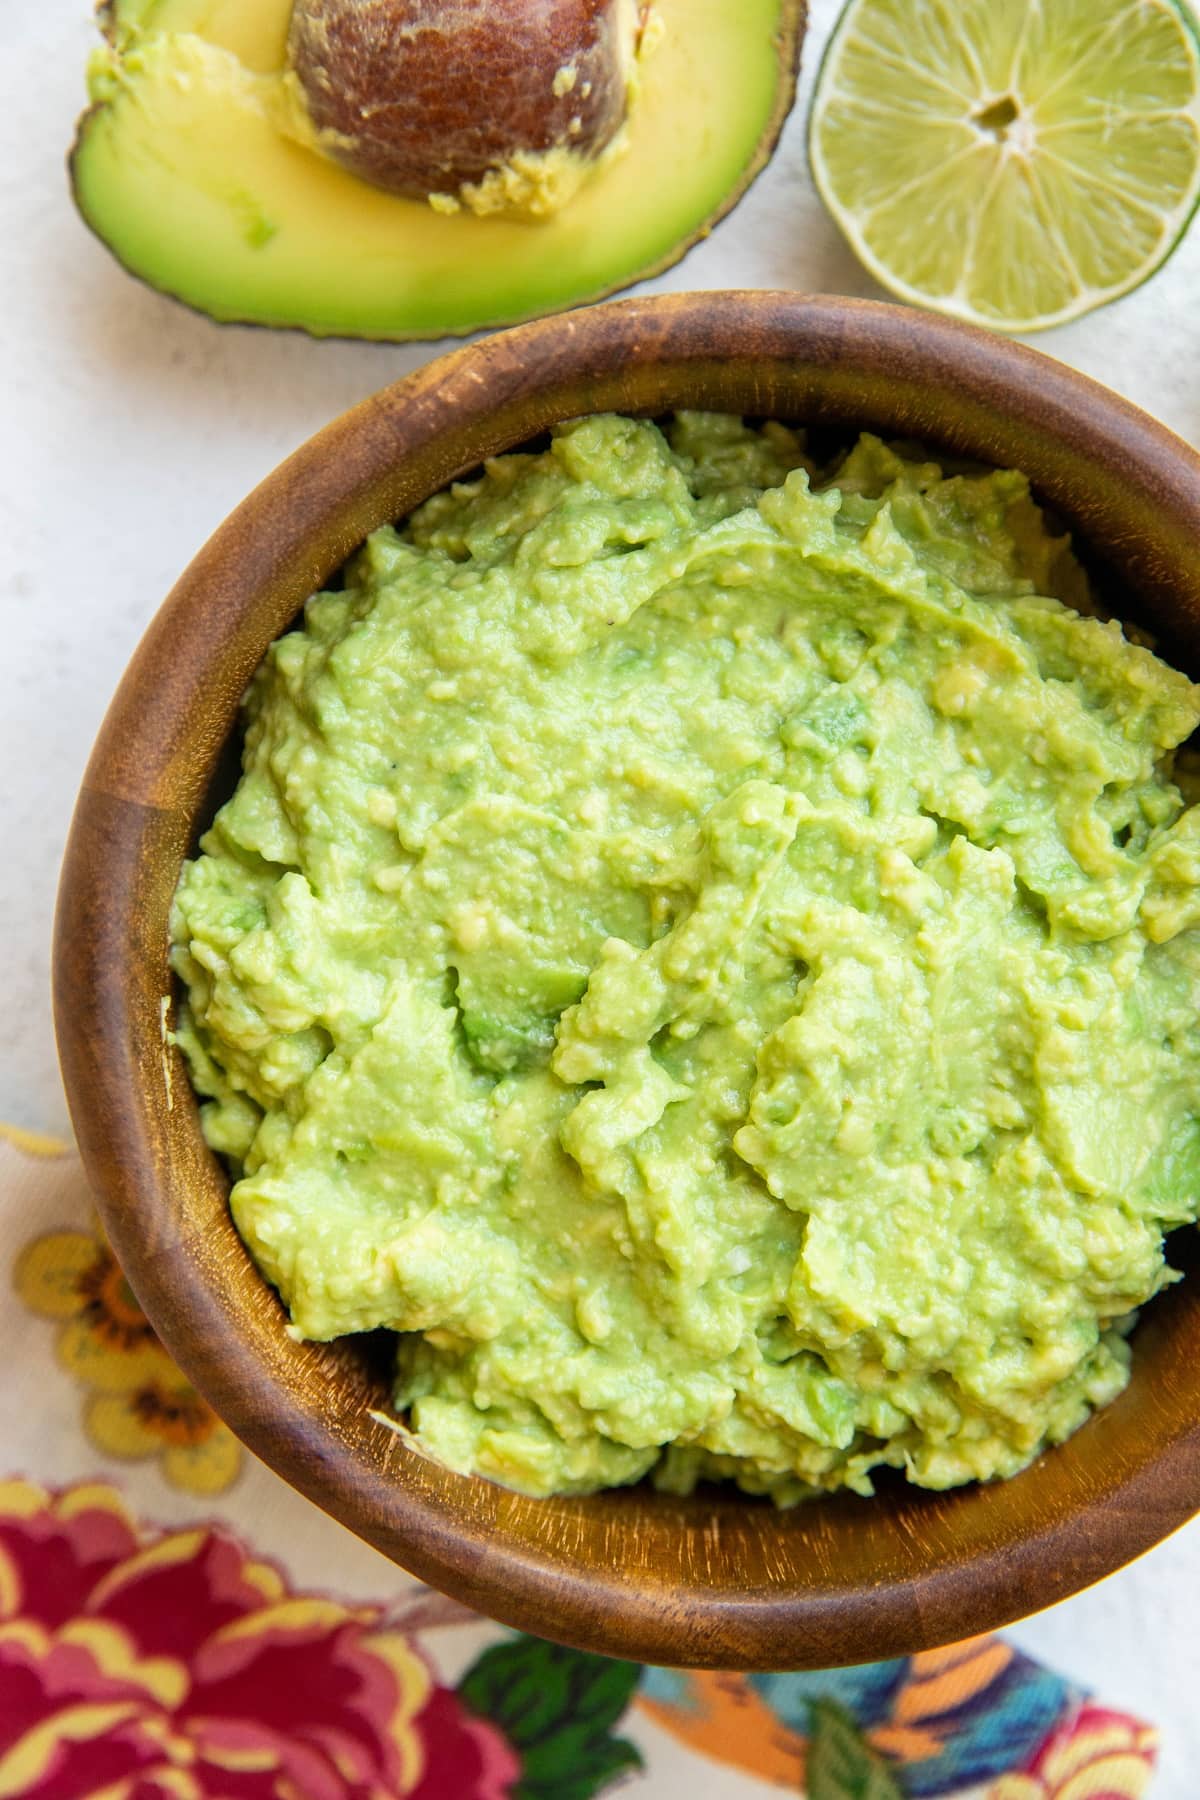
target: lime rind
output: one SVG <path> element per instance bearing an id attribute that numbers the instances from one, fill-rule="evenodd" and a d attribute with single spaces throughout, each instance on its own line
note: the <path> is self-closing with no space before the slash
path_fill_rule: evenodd
<path id="1" fill-rule="evenodd" d="M 1014 332 L 1034 332 L 1074 320 L 1142 285 L 1170 258 L 1200 205 L 1200 26 L 1182 0 L 1118 0 L 1101 19 L 1096 0 L 930 0 L 918 11 L 898 0 L 849 0 L 835 29 L 818 72 L 809 125 L 809 162 L 820 195 L 865 269 L 897 297 L 978 324 Z"/>

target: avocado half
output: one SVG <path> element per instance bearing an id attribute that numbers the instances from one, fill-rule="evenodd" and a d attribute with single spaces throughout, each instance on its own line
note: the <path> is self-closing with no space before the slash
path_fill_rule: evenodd
<path id="1" fill-rule="evenodd" d="M 84 219 L 127 269 L 156 288 L 219 320 L 302 328 L 311 333 L 388 340 L 441 337 L 516 322 L 603 296 L 672 265 L 734 205 L 770 157 L 794 98 L 805 19 L 805 0 L 654 0 L 662 30 L 643 63 L 625 151 L 600 168 L 558 214 L 541 221 L 453 213 L 377 189 L 280 128 L 291 0 L 111 0 L 99 10 L 106 42 L 88 71 L 92 105 L 81 119 L 69 162 L 74 196 Z"/>

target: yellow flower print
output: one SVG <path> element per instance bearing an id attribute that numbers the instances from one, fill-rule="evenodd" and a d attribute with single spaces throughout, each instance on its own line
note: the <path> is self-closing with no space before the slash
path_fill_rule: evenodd
<path id="1" fill-rule="evenodd" d="M 96 1446 L 114 1458 L 134 1461 L 156 1456 L 169 1483 L 188 1492 L 212 1495 L 227 1489 L 239 1472 L 241 1451 L 237 1440 L 171 1361 L 138 1304 L 105 1240 L 91 1233 L 77 1230 L 50 1233 L 29 1243 L 19 1258 L 13 1275 L 18 1294 L 34 1314 L 61 1322 L 56 1347 L 59 1362 L 89 1391 L 83 1414 L 84 1428 Z"/>
<path id="2" fill-rule="evenodd" d="M 1084 1702 L 1078 1713 L 1054 1731 L 1024 1772 L 1002 1775 L 989 1791 L 988 1800 L 1143 1800 L 1154 1774 L 1157 1748 L 1156 1730 L 1092 1702 Z"/>

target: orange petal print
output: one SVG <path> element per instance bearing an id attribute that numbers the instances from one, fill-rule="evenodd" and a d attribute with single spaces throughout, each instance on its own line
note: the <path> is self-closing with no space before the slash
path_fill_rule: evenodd
<path id="1" fill-rule="evenodd" d="M 807 1759 L 806 1740 L 787 1726 L 740 1674 L 693 1670 L 686 1675 L 688 1705 L 678 1705 L 640 1695 L 639 1708 L 690 1749 L 724 1765 L 738 1768 L 779 1786 L 802 1792 Z"/>
<path id="2" fill-rule="evenodd" d="M 960 1642 L 916 1654 L 910 1659 L 908 1675 L 894 1697 L 889 1718 L 865 1733 L 874 1750 L 902 1764 L 930 1760 L 941 1754 L 954 1723 L 937 1723 L 982 1694 L 1011 1666 L 1014 1651 L 989 1633 Z"/>
<path id="3" fill-rule="evenodd" d="M 984 1691 L 1009 1667 L 1013 1659 L 1013 1651 L 1000 1640 L 990 1636 L 974 1639 L 941 1651 L 920 1653 L 911 1658 L 910 1675 L 899 1692 L 893 1712 L 895 1724 L 912 1724 L 953 1711 Z"/>
<path id="4" fill-rule="evenodd" d="M 876 1751 L 900 1763 L 911 1763 L 932 1759 L 940 1754 L 944 1746 L 944 1736 L 922 1727 L 896 1725 L 882 1725 L 866 1730 L 867 1740 Z"/>

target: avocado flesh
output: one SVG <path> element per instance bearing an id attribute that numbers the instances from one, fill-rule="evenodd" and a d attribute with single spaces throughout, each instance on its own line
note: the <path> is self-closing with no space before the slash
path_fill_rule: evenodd
<path id="1" fill-rule="evenodd" d="M 800 0 L 657 0 L 662 37 L 644 60 L 626 151 L 597 172 L 558 215 L 543 221 L 451 214 L 375 189 L 288 134 L 284 50 L 291 0 L 116 0 L 104 16 L 109 46 L 94 62 L 90 83 L 94 104 L 81 123 L 71 163 L 75 197 L 85 220 L 126 267 L 153 286 L 221 320 L 301 327 L 314 334 L 393 339 L 435 337 L 518 321 L 601 296 L 670 265 L 733 204 L 768 157 L 793 98 L 803 11 Z"/>

